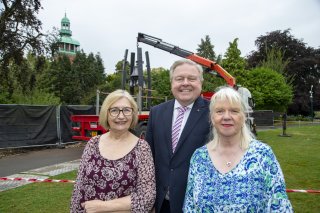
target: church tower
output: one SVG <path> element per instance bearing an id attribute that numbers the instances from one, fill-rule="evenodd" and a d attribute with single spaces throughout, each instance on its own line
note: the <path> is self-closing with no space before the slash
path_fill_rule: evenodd
<path id="1" fill-rule="evenodd" d="M 70 29 L 70 21 L 67 17 L 65 12 L 65 16 L 62 18 L 61 23 L 61 28 L 59 32 L 60 32 L 59 47 L 58 53 L 62 54 L 66 54 L 70 59 L 71 60 L 73 60 L 76 54 L 76 52 L 80 51 L 80 43 L 76 40 L 71 37 L 72 36 L 72 32 Z"/>

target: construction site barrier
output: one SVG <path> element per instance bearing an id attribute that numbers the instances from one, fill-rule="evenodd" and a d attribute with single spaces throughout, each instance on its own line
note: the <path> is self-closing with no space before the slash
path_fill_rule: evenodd
<path id="1" fill-rule="evenodd" d="M 35 182 L 53 182 L 58 183 L 56 182 L 65 183 L 75 183 L 75 181 L 73 180 L 64 180 L 48 179 L 43 179 L 29 178 L 25 178 L 17 177 L 13 178 L 7 177 L 0 177 L 0 181 L 18 181 Z"/>
<path id="2" fill-rule="evenodd" d="M 35 182 L 50 182 L 59 183 L 57 182 L 64 183 L 75 183 L 75 181 L 73 180 L 64 180 L 48 179 L 44 179 L 28 178 L 14 177 L 16 178 L 4 177 L 0 177 L 0 181 L 18 181 Z M 320 194 L 320 190 L 311 190 L 293 189 L 286 189 L 286 192 L 290 193 L 294 192 L 303 193 L 311 193 Z"/>

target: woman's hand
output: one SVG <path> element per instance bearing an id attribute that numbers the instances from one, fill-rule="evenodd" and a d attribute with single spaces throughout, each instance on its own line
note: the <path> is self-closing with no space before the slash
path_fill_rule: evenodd
<path id="1" fill-rule="evenodd" d="M 92 201 L 87 201 L 81 204 L 82 207 L 84 208 L 86 213 L 102 213 L 107 211 L 106 201 L 105 203 L 105 201 L 97 200 L 90 200 Z"/>

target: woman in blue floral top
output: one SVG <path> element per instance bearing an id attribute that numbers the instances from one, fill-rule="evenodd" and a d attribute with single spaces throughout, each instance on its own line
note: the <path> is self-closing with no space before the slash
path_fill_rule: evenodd
<path id="1" fill-rule="evenodd" d="M 285 181 L 279 164 L 274 154 L 269 146 L 255 139 L 245 123 L 245 113 L 246 109 L 238 92 L 232 88 L 228 87 L 223 87 L 212 97 L 210 105 L 210 113 L 212 124 L 212 139 L 204 146 L 197 149 L 194 153 L 191 159 L 185 200 L 183 208 L 184 212 L 293 212 L 291 204 L 286 193 Z"/>

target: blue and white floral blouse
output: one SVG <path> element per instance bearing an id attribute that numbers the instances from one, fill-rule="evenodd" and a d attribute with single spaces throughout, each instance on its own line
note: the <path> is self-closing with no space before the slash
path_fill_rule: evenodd
<path id="1" fill-rule="evenodd" d="M 238 165 L 229 172 L 222 174 L 215 168 L 211 160 L 206 146 L 198 148 L 194 153 L 191 159 L 185 200 L 183 208 L 184 212 L 276 212 L 293 212 L 291 204 L 287 196 L 284 178 L 279 164 L 274 154 L 269 146 L 257 140 L 253 140 L 250 144 L 248 149 Z"/>

